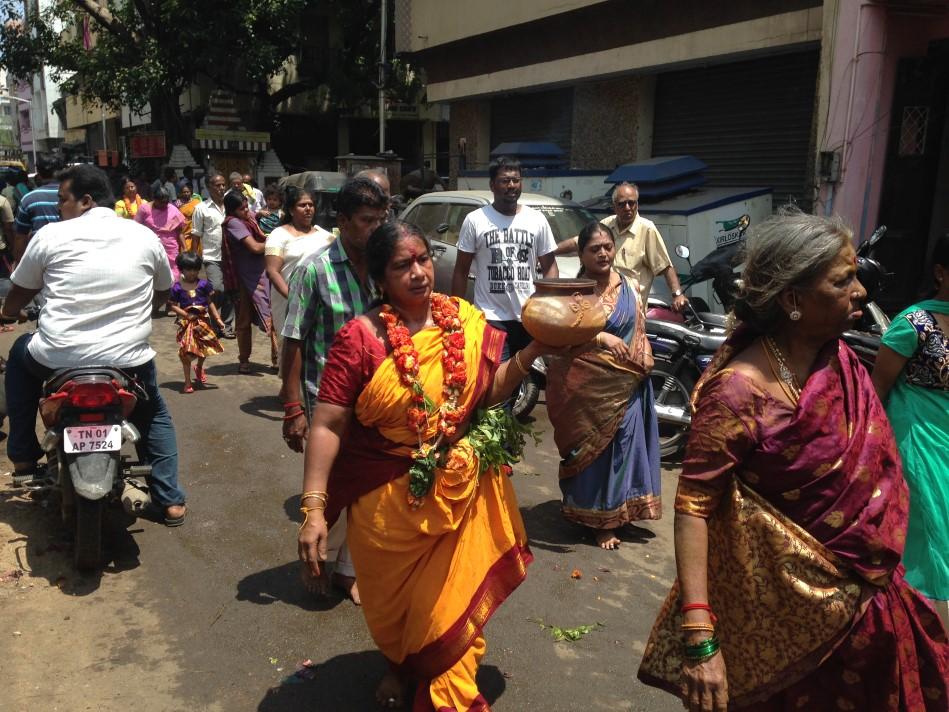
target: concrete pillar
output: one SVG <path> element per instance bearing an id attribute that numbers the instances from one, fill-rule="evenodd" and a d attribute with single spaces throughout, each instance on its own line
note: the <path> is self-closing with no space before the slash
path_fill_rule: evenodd
<path id="1" fill-rule="evenodd" d="M 574 98 L 570 165 L 578 169 L 609 169 L 621 164 L 651 157 L 655 83 L 655 78 L 650 75 L 630 75 L 618 79 L 580 84 L 575 87 Z"/>
<path id="2" fill-rule="evenodd" d="M 649 75 L 641 75 L 637 77 L 638 82 L 637 123 L 635 161 L 644 160 L 652 157 L 652 152 L 654 125 L 655 95 L 657 76 L 652 74 Z"/>
<path id="3" fill-rule="evenodd" d="M 339 118 L 337 122 L 337 155 L 344 155 L 350 152 L 349 126 L 348 119 L 344 118 Z"/>
<path id="4" fill-rule="evenodd" d="M 451 157 L 450 164 L 450 183 L 453 188 L 457 185 L 457 179 L 460 163 L 459 158 L 463 152 L 467 169 L 486 169 L 490 159 L 491 109 L 489 100 L 464 100 L 451 103 L 449 136 Z"/>

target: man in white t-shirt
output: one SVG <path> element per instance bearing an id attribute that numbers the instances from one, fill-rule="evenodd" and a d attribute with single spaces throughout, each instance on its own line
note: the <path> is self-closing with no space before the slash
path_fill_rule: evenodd
<path id="1" fill-rule="evenodd" d="M 235 319 L 235 311 L 233 302 L 224 282 L 222 243 L 225 214 L 223 199 L 227 188 L 225 178 L 221 173 L 213 172 L 207 179 L 207 187 L 210 197 L 195 207 L 192 216 L 192 235 L 194 250 L 201 249 L 206 274 L 214 289 L 215 303 L 225 324 L 225 328 L 220 335 L 230 339 L 236 338 L 234 329 Z"/>
<path id="2" fill-rule="evenodd" d="M 457 255 L 452 282 L 452 294 L 463 298 L 466 293 L 469 273 L 473 271 L 475 278 L 474 305 L 484 312 L 489 323 L 507 334 L 502 358 L 506 360 L 529 343 L 531 339 L 521 323 L 521 312 L 524 304 L 533 293 L 538 261 L 544 278 L 555 278 L 559 276 L 555 258 L 556 243 L 546 218 L 538 211 L 518 203 L 521 193 L 521 167 L 518 161 L 502 156 L 489 166 L 489 184 L 494 197 L 494 202 L 468 214 L 461 228 L 457 245 Z"/>
<path id="3" fill-rule="evenodd" d="M 155 353 L 150 346 L 152 305 L 165 303 L 173 281 L 168 258 L 157 236 L 143 225 L 117 217 L 112 207 L 114 202 L 106 173 L 90 165 L 78 165 L 61 172 L 58 192 L 61 221 L 44 226 L 34 234 L 11 278 L 12 287 L 2 309 L 4 318 L 13 318 L 40 292 L 45 300 L 35 333 L 22 335 L 12 346 L 4 380 L 11 426 L 6 451 L 15 468 L 14 483 L 43 479 L 36 470 L 42 454 L 35 432 L 37 410 L 43 383 L 58 369 L 83 366 L 109 366 L 121 369 L 140 382 L 149 399 L 141 398 L 129 418 L 142 434 L 141 454 L 152 469 L 149 484 L 153 502 L 163 509 L 166 524 L 173 527 L 185 521 L 185 495 L 178 485 L 178 455 L 173 421 L 156 383 Z"/>

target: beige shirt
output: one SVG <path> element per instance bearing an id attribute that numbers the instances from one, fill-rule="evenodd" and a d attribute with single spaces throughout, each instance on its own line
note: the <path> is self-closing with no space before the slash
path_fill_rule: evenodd
<path id="1" fill-rule="evenodd" d="M 14 218 L 13 211 L 10 202 L 4 197 L 0 195 L 0 220 L 4 223 L 14 223 Z"/>
<path id="2" fill-rule="evenodd" d="M 637 214 L 633 223 L 620 232 L 617 227 L 617 216 L 613 215 L 603 219 L 601 223 L 610 229 L 614 236 L 616 247 L 614 266 L 617 271 L 636 280 L 639 284 L 640 294 L 644 300 L 648 297 L 654 278 L 668 268 L 672 263 L 661 236 L 653 222 Z"/>

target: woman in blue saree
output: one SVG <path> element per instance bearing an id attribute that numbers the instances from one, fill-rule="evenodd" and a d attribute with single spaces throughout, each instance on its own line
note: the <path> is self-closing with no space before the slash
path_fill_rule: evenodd
<path id="1" fill-rule="evenodd" d="M 600 548 L 614 549 L 620 544 L 615 530 L 637 520 L 660 519 L 661 513 L 658 431 L 649 376 L 653 358 L 644 331 L 644 312 L 635 283 L 612 269 L 615 245 L 611 231 L 595 221 L 580 231 L 578 246 L 582 265 L 581 276 L 597 281 L 596 291 L 608 315 L 606 326 L 596 339 L 596 347 L 571 360 L 558 357 L 550 358 L 546 391 L 548 412 L 554 431 L 554 438 L 562 459 L 559 470 L 563 517 L 591 529 Z"/>

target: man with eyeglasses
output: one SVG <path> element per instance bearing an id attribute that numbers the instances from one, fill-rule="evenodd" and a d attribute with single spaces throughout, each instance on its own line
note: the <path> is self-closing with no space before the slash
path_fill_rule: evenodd
<path id="1" fill-rule="evenodd" d="M 647 299 L 656 276 L 661 274 L 665 279 L 674 297 L 672 306 L 675 311 L 682 312 L 690 302 L 684 294 L 662 238 L 654 223 L 638 214 L 639 190 L 635 184 L 625 182 L 617 185 L 613 192 L 613 206 L 614 214 L 600 221 L 613 232 L 616 249 L 614 267 L 620 272 L 637 280 L 643 300 Z M 557 254 L 571 254 L 577 252 L 577 237 L 559 243 Z"/>

